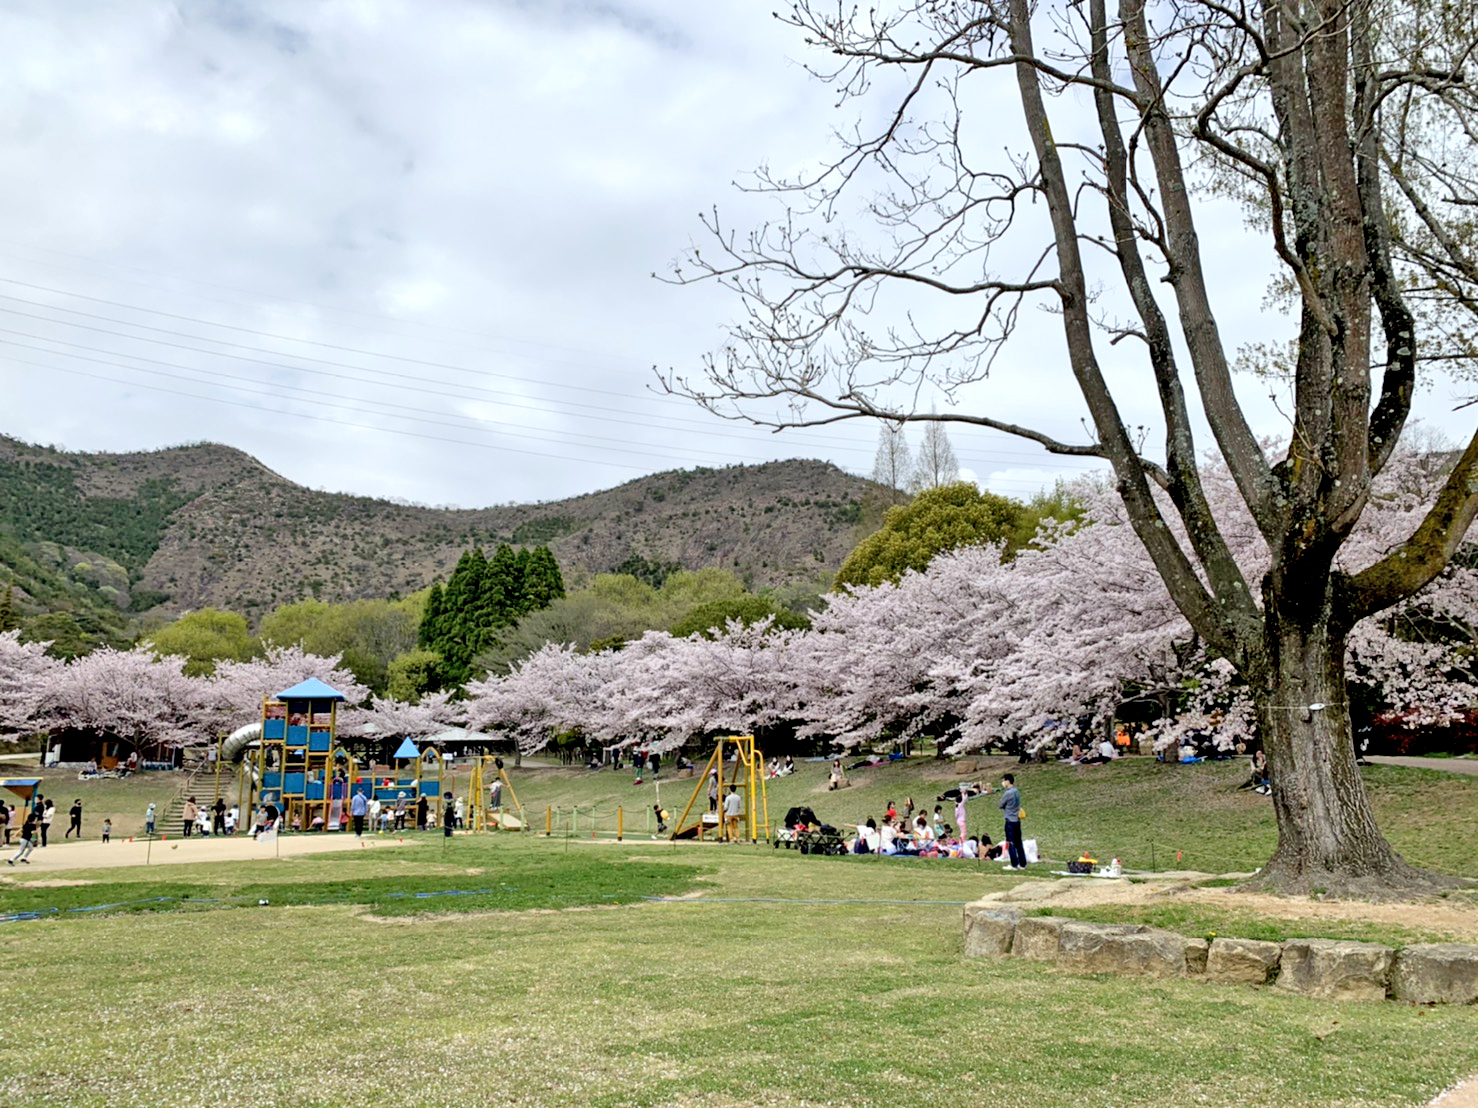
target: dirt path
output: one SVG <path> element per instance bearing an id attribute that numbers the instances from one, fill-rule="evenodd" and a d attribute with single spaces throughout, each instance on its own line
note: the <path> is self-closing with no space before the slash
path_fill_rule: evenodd
<path id="1" fill-rule="evenodd" d="M 416 840 L 392 835 L 357 838 L 348 834 L 302 834 L 282 837 L 274 842 L 256 842 L 248 835 L 158 839 L 151 845 L 142 839 L 113 841 L 105 844 L 97 841 L 53 843 L 32 853 L 30 866 L 5 866 L 0 880 L 23 875 L 28 878 L 51 872 L 98 868 L 118 868 L 130 866 L 271 859 L 334 851 L 359 850 L 414 844 Z M 8 859 L 14 852 L 13 847 L 3 855 Z"/>
<path id="2" fill-rule="evenodd" d="M 1421 769 L 1472 776 L 1478 776 L 1478 759 L 1468 758 L 1436 758 L 1393 756 L 1368 756 L 1366 760 L 1378 764 Z"/>

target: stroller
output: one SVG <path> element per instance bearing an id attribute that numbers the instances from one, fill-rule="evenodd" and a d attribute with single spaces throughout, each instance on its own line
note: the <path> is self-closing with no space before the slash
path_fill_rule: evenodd
<path id="1" fill-rule="evenodd" d="M 779 848 L 783 843 L 787 849 L 794 847 L 804 854 L 840 855 L 846 853 L 845 841 L 836 827 L 822 823 L 810 807 L 798 806 L 787 810 L 783 825 L 777 832 L 774 847 Z"/>

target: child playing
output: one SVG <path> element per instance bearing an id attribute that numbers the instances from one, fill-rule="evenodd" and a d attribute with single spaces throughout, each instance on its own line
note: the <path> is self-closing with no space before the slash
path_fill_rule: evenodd
<path id="1" fill-rule="evenodd" d="M 106 843 L 110 842 L 111 828 L 111 820 L 106 818 L 102 821 L 101 832 L 101 842 Z"/>

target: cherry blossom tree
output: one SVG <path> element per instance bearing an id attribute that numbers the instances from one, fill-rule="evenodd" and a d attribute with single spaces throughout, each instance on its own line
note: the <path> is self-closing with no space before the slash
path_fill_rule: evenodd
<path id="1" fill-rule="evenodd" d="M 386 697 L 374 696 L 368 709 L 353 712 L 350 724 L 339 728 L 340 733 L 348 735 L 419 738 L 436 734 L 461 722 L 464 710 L 462 702 L 453 700 L 450 690 L 424 694 L 415 704 Z"/>
<path id="2" fill-rule="evenodd" d="M 213 736 L 205 706 L 202 682 L 183 674 L 183 658 L 169 656 L 156 658 L 147 647 L 124 651 L 104 648 L 79 657 L 45 675 L 34 720 L 41 730 L 73 729 L 126 739 L 137 744 L 152 743 L 174 747 L 212 740 Z"/>
<path id="3" fill-rule="evenodd" d="M 46 653 L 47 642 L 26 643 L 20 642 L 20 630 L 0 632 L 0 741 L 13 741 L 21 735 L 37 730 L 36 721 L 46 686 L 61 664 Z"/>
<path id="4" fill-rule="evenodd" d="M 215 675 L 204 679 L 204 699 L 211 727 L 220 731 L 228 731 L 261 717 L 263 699 L 311 677 L 317 678 L 345 695 L 346 700 L 339 710 L 339 726 L 352 734 L 358 722 L 359 708 L 370 696 L 370 690 L 358 682 L 350 671 L 343 667 L 339 656 L 325 657 L 306 652 L 299 646 L 267 646 L 263 657 L 247 661 L 223 660 L 217 663 Z"/>

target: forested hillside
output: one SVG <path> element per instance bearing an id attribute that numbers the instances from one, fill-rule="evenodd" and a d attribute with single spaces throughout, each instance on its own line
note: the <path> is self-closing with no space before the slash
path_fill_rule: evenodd
<path id="1" fill-rule="evenodd" d="M 132 454 L 70 453 L 0 438 L 0 586 L 13 585 L 17 613 L 65 610 L 106 638 L 121 630 L 129 613 L 169 614 L 204 606 L 228 608 L 255 618 L 279 604 L 308 596 L 332 600 L 405 595 L 447 575 L 462 552 L 475 545 L 548 545 L 571 579 L 617 569 L 653 579 L 679 568 L 726 567 L 754 586 L 827 582 L 858 539 L 864 513 L 873 514 L 876 486 L 824 462 L 806 461 L 662 473 L 566 501 L 465 510 L 436 509 L 302 488 L 233 448 L 208 443 Z"/>

